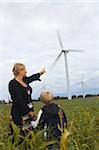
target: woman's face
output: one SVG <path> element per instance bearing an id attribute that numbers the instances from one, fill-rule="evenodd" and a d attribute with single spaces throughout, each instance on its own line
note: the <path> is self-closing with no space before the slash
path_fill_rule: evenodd
<path id="1" fill-rule="evenodd" d="M 21 67 L 20 67 L 19 71 L 19 75 L 22 75 L 20 76 L 25 77 L 27 72 L 25 67 L 23 66 Z"/>

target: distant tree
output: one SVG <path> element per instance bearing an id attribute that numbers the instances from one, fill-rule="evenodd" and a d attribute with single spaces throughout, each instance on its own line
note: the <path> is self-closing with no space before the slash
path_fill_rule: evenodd
<path id="1" fill-rule="evenodd" d="M 76 95 L 72 95 L 72 99 L 76 99 L 77 98 Z"/>
<path id="2" fill-rule="evenodd" d="M 41 100 L 36 99 L 32 99 L 32 102 L 36 102 Z"/>
<path id="3" fill-rule="evenodd" d="M 68 97 L 61 97 L 61 99 L 68 99 Z"/>
<path id="4" fill-rule="evenodd" d="M 5 103 L 5 100 L 1 101 L 4 103 Z"/>
<path id="5" fill-rule="evenodd" d="M 83 98 L 83 95 L 78 95 L 77 99 L 78 98 Z"/>
<path id="6" fill-rule="evenodd" d="M 86 93 L 85 98 L 94 96 L 91 94 L 87 94 Z"/>
<path id="7" fill-rule="evenodd" d="M 55 95 L 54 100 L 59 100 L 60 98 L 60 96 L 56 96 Z"/>
<path id="8" fill-rule="evenodd" d="M 40 97 L 39 96 L 38 101 L 40 101 Z"/>

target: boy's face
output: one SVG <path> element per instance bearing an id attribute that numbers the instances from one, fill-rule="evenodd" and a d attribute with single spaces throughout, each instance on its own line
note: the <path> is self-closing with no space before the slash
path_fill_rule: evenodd
<path id="1" fill-rule="evenodd" d="M 44 102 L 46 104 L 50 103 L 53 99 L 53 96 L 51 92 L 47 91 L 43 91 L 42 94 L 42 102 Z"/>

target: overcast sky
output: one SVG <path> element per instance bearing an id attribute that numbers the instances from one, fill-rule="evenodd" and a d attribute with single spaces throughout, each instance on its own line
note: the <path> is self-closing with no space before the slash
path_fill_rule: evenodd
<path id="1" fill-rule="evenodd" d="M 49 68 L 59 53 L 60 53 L 61 49 L 57 36 L 56 32 L 57 28 L 60 32 L 61 38 L 63 43 L 64 49 L 75 49 L 79 50 L 82 49 L 85 51 L 82 53 L 68 53 L 68 62 L 69 74 L 71 90 L 72 94 L 78 94 L 82 92 L 81 86 L 77 82 L 81 82 L 82 76 L 85 83 L 85 89 L 86 93 L 99 93 L 99 31 L 99 2 L 90 0 L 85 1 L 79 0 L 79 2 L 74 0 L 74 1 L 67 0 L 65 1 L 54 1 L 56 0 L 46 2 L 42 1 L 12 0 L 1 1 L 0 10 L 1 10 L 0 15 L 0 36 L 1 34 L 0 43 L 0 99 L 8 99 L 8 82 L 13 78 L 12 69 L 14 62 L 20 62 L 25 64 L 27 69 L 27 76 L 38 72 L 44 67 L 46 67 L 47 73 L 42 77 L 42 81 L 40 82 L 37 81 L 32 83 L 31 85 L 33 89 L 33 98 L 38 98 L 42 88 L 46 88 L 51 90 L 56 95 L 67 95 L 65 70 L 64 59 L 63 54 L 57 63 L 53 70 L 49 71 Z"/>

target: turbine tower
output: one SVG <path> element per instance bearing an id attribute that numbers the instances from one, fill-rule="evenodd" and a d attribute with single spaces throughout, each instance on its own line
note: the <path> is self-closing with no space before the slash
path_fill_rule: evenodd
<path id="1" fill-rule="evenodd" d="M 68 49 L 64 49 L 63 46 L 62 41 L 60 36 L 60 32 L 58 31 L 57 30 L 57 34 L 59 42 L 61 47 L 61 51 L 51 66 L 51 70 L 53 68 L 61 56 L 63 52 L 64 55 L 65 63 L 66 77 L 67 90 L 68 96 L 69 101 L 71 98 L 71 94 L 70 85 L 69 76 L 68 67 L 67 54 L 70 52 L 81 52 L 84 50 L 78 50 Z"/>
<path id="2" fill-rule="evenodd" d="M 85 98 L 85 87 L 87 87 L 87 85 L 85 84 L 83 75 L 82 74 L 81 82 L 77 83 L 81 85 L 82 89 L 83 98 Z"/>

